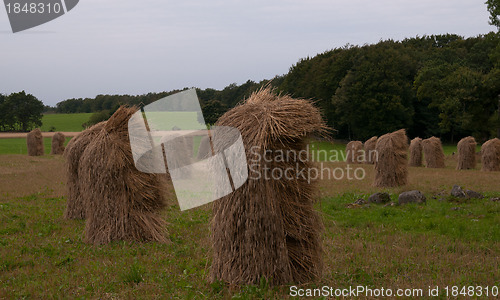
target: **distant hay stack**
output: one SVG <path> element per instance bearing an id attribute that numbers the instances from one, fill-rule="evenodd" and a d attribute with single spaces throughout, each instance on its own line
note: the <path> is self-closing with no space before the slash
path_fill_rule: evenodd
<path id="1" fill-rule="evenodd" d="M 51 154 L 54 155 L 59 155 L 63 154 L 64 150 L 64 146 L 65 138 L 64 134 L 60 132 L 58 132 L 53 135 L 52 140 Z"/>
<path id="2" fill-rule="evenodd" d="M 150 241 L 167 242 L 165 222 L 158 213 L 165 205 L 161 184 L 160 175 L 140 172 L 136 169 L 132 155 L 128 132 L 128 121 L 137 108 L 128 108 L 121 106 L 110 118 L 99 132 L 87 146 L 81 157 L 79 168 L 79 174 L 81 182 L 80 191 L 83 197 L 86 208 L 85 242 L 95 244 L 105 244 L 116 240 L 139 241 Z"/>
<path id="3" fill-rule="evenodd" d="M 486 142 L 482 145 L 481 149 L 482 159 L 481 157 L 482 165 L 482 171 L 500 171 L 500 139 L 495 138 Z"/>
<path id="4" fill-rule="evenodd" d="M 408 164 L 407 160 L 408 140 L 404 128 L 395 132 L 383 135 L 377 140 L 376 149 L 378 156 L 378 161 L 375 162 L 375 173 L 374 186 L 379 187 L 393 187 L 406 185 L 408 180 Z"/>
<path id="5" fill-rule="evenodd" d="M 431 137 L 422 141 L 424 156 L 427 168 L 445 168 L 445 158 L 440 138 L 435 137 Z"/>
<path id="6" fill-rule="evenodd" d="M 374 136 L 366 141 L 364 144 L 365 158 L 365 163 L 370 164 L 374 164 L 377 159 L 378 156 L 375 150 L 378 137 Z"/>
<path id="7" fill-rule="evenodd" d="M 197 160 L 202 160 L 212 156 L 212 154 L 210 142 L 209 138 L 206 136 L 201 139 L 200 144 L 198 150 L 197 156 Z"/>
<path id="8" fill-rule="evenodd" d="M 349 164 L 359 164 L 363 162 L 364 160 L 365 154 L 363 151 L 363 143 L 359 141 L 350 141 L 346 146 L 346 162 Z"/>
<path id="9" fill-rule="evenodd" d="M 246 153 L 249 167 L 263 175 L 257 176 L 249 171 L 249 180 L 233 193 L 218 200 L 213 203 L 213 218 L 211 224 L 211 234 L 213 250 L 213 258 L 210 274 L 212 281 L 222 281 L 232 284 L 258 284 L 264 278 L 272 285 L 310 282 L 322 274 L 322 243 L 321 239 L 322 223 L 314 208 L 316 188 L 309 182 L 307 176 L 302 176 L 294 171 L 287 174 L 288 178 L 264 178 L 266 168 L 285 171 L 289 168 L 311 168 L 310 159 L 300 158 L 300 151 L 306 149 L 306 139 L 313 133 L 324 134 L 326 127 L 318 110 L 308 101 L 283 95 L 275 95 L 269 87 L 254 93 L 241 104 L 224 114 L 217 122 L 217 126 L 229 126 L 239 129 L 246 149 L 255 149 Z M 296 153 L 297 157 L 290 156 L 290 160 L 286 161 L 275 159 L 271 159 L 281 151 L 290 151 Z M 264 160 L 263 153 L 273 153 Z"/>
<path id="10" fill-rule="evenodd" d="M 69 141 L 64 151 L 63 156 L 66 160 L 65 164 L 66 166 L 66 178 L 67 200 L 66 208 L 64 214 L 64 219 L 85 219 L 85 205 L 80 191 L 81 179 L 79 175 L 79 168 L 80 158 L 88 145 L 102 129 L 106 123 L 105 121 L 94 125 L 91 127 L 83 131 Z"/>
<path id="11" fill-rule="evenodd" d="M 417 137 L 412 140 L 411 141 L 409 149 L 410 151 L 410 155 L 409 166 L 416 167 L 421 167 L 422 165 L 422 161 L 423 157 L 422 153 L 423 149 L 422 144 L 422 139 L 418 137 Z"/>
<path id="12" fill-rule="evenodd" d="M 40 156 L 44 155 L 44 150 L 43 137 L 41 132 L 40 129 L 36 128 L 27 134 L 27 145 L 28 155 L 31 156 Z"/>
<path id="13" fill-rule="evenodd" d="M 477 144 L 474 137 L 470 136 L 460 140 L 457 146 L 458 157 L 457 170 L 474 169 L 476 166 L 476 148 Z"/>

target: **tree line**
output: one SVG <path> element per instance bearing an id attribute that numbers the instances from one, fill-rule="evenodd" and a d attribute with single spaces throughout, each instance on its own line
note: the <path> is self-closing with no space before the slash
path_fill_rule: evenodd
<path id="1" fill-rule="evenodd" d="M 302 59 L 292 66 L 287 74 L 256 82 L 250 80 L 240 85 L 233 83 L 221 90 L 211 89 L 196 89 L 207 123 L 212 123 L 223 113 L 264 85 L 272 85 L 280 92 L 297 97 L 313 99 L 321 109 L 326 121 L 333 130 L 332 134 L 337 138 L 362 140 L 402 128 L 406 129 L 410 137 L 419 137 L 439 136 L 444 140 L 453 142 L 464 136 L 473 135 L 479 142 L 500 134 L 500 32 L 491 32 L 487 34 L 466 38 L 453 34 L 419 36 L 398 41 L 385 40 L 375 44 L 359 46 L 348 45 L 330 50 L 312 57 Z M 59 113 L 94 113 L 88 125 L 106 119 L 122 104 L 143 106 L 181 90 L 173 91 L 140 95 L 99 95 L 94 98 L 69 99 L 58 103 L 55 108 L 44 108 Z M 23 130 L 36 123 L 36 119 L 25 120 L 22 105 L 14 105 L 17 96 L 10 97 L 0 96 L 0 130 Z M 500 0 L 489 0 L 485 2 L 490 13 L 490 23 L 500 29 Z M 20 112 L 13 115 L 5 112 L 15 110 Z"/>
<path id="2" fill-rule="evenodd" d="M 401 41 L 387 40 L 375 44 L 359 46 L 348 45 L 321 53 L 314 57 L 302 59 L 290 68 L 287 74 L 259 82 L 249 81 L 240 85 L 232 84 L 221 90 L 211 89 L 197 89 L 204 114 L 210 115 L 208 123 L 262 86 L 270 84 L 279 91 L 297 97 L 313 99 L 322 110 L 328 125 L 335 129 L 333 133 L 336 138 L 365 140 L 370 137 L 402 128 L 406 128 L 410 136 L 428 137 L 434 135 L 449 141 L 455 141 L 459 138 L 472 135 L 481 141 L 495 136 L 500 125 L 499 113 L 500 75 L 500 35 L 492 32 L 487 34 L 466 38 L 454 34 L 436 35 L 409 38 Z M 99 95 L 94 98 L 65 100 L 56 104 L 56 111 L 60 113 L 95 112 L 105 111 L 97 121 L 105 118 L 121 104 L 146 105 L 179 90 L 141 95 Z"/>

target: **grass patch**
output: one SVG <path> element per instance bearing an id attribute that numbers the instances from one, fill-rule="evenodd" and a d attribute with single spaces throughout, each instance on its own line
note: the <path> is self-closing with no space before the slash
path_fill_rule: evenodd
<path id="1" fill-rule="evenodd" d="M 42 118 L 42 122 L 41 131 L 53 131 L 74 132 L 78 132 L 83 130 L 82 124 L 88 122 L 89 119 L 92 113 L 76 113 L 72 114 L 44 114 Z"/>
<path id="2" fill-rule="evenodd" d="M 6 298 L 49 298 L 59 294 L 71 298 L 148 298 L 161 296 L 166 298 L 255 299 L 286 299 L 290 287 L 270 287 L 265 280 L 256 285 L 230 287 L 221 282 L 209 283 L 207 279 L 211 256 L 208 229 L 211 214 L 209 205 L 180 213 L 177 205 L 170 206 L 163 213 L 169 224 L 170 244 L 117 242 L 100 246 L 87 245 L 81 241 L 85 221 L 70 221 L 62 219 L 65 198 L 48 198 L 40 193 L 30 196 L 0 201 L 0 290 Z M 500 248 L 500 203 L 487 200 L 472 200 L 461 203 L 434 200 L 429 194 L 427 204 L 392 207 L 377 205 L 355 209 L 347 208 L 346 204 L 369 195 L 350 192 L 335 197 L 327 196 L 317 206 L 323 217 L 326 230 L 324 235 L 325 255 L 325 273 L 321 281 L 303 286 L 312 288 L 326 285 L 343 288 L 356 285 L 366 285 L 372 287 L 425 287 L 429 285 L 460 284 L 498 285 L 500 262 L 496 259 Z M 41 277 L 40 272 L 51 275 Z"/>
<path id="3" fill-rule="evenodd" d="M 5 139 L 0 139 L 0 154 L 27 154 L 27 147 L 25 138 L 9 138 Z M 52 138 L 44 138 L 44 151 L 46 155 L 50 154 L 51 148 L 51 144 Z M 72 137 L 66 137 L 65 146 L 71 138 Z"/>

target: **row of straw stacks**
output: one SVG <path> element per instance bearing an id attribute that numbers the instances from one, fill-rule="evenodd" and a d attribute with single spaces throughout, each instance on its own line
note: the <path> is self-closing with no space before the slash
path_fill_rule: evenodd
<path id="1" fill-rule="evenodd" d="M 26 138 L 28 154 L 30 156 L 40 156 L 44 155 L 44 150 L 43 137 L 40 129 L 36 128 L 27 134 L 27 138 Z M 52 140 L 52 146 L 50 154 L 55 155 L 59 155 L 63 154 L 65 148 L 64 147 L 65 138 L 64 133 L 58 132 L 53 135 Z"/>

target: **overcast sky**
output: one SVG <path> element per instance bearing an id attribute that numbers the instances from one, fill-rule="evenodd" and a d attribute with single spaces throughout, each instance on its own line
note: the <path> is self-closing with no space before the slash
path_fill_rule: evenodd
<path id="1" fill-rule="evenodd" d="M 6 94 L 26 90 L 49 106 L 69 98 L 94 97 L 98 94 L 139 94 L 191 87 L 220 89 L 234 82 L 241 84 L 249 79 L 258 81 L 286 73 L 299 59 L 347 44 L 360 45 L 390 38 L 398 40 L 408 37 L 436 34 L 453 33 L 468 37 L 486 33 L 496 29 L 488 24 L 488 14 L 484 0 L 274 0 L 175 0 L 82 0 L 75 8 L 60 18 L 26 31 L 12 34 L 5 8 L 0 7 L 0 93 Z"/>

